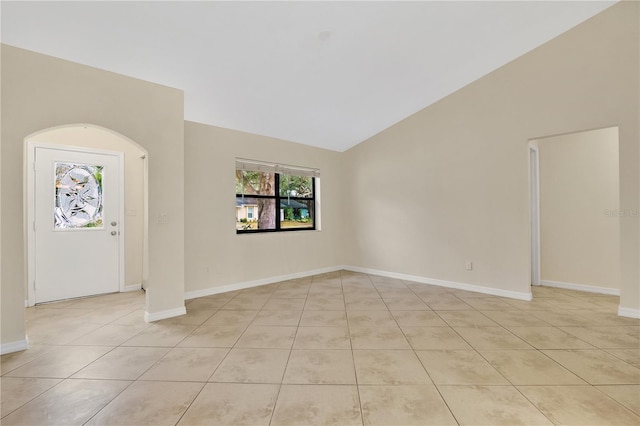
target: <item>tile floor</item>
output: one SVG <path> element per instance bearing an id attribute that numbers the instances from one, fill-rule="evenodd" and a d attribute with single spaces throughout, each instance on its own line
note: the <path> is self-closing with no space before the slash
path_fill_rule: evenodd
<path id="1" fill-rule="evenodd" d="M 515 425 L 519 424 L 640 425 L 640 321 L 616 316 L 618 298 L 543 287 L 534 288 L 535 301 L 527 302 L 343 271 L 187 301 L 187 315 L 150 324 L 143 322 L 144 293 L 125 293 L 50 304 L 27 309 L 27 327 L 31 349 L 1 357 L 1 425 L 313 425 L 410 425 L 414 424 Z"/>

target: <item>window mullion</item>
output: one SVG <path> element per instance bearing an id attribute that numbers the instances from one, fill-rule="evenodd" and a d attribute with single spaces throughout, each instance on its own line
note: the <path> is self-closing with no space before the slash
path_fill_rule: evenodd
<path id="1" fill-rule="evenodd" d="M 275 186 L 274 190 L 275 196 L 275 213 L 276 219 L 275 223 L 276 227 L 276 231 L 280 231 L 281 229 L 280 204 L 281 206 L 280 197 L 280 190 L 279 192 L 280 184 L 280 174 L 275 172 L 275 180 L 274 178 Z"/>

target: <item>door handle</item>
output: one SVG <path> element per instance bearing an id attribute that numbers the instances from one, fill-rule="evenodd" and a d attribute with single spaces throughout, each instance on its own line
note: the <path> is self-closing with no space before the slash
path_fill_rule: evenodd
<path id="1" fill-rule="evenodd" d="M 117 231 L 111 231 L 111 235 L 113 236 L 117 235 Z"/>

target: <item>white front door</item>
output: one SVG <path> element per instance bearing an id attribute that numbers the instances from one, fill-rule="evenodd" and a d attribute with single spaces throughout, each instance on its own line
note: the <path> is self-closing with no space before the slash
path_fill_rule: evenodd
<path id="1" fill-rule="evenodd" d="M 116 154 L 36 147 L 35 152 L 34 205 L 35 265 L 34 291 L 36 303 L 114 292 L 119 291 L 120 228 L 120 157 Z"/>

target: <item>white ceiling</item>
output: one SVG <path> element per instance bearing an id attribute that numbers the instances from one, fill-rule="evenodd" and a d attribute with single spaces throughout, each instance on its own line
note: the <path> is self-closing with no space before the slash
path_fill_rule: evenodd
<path id="1" fill-rule="evenodd" d="M 1 37 L 3 43 L 185 90 L 185 119 L 340 151 L 351 147 L 547 41 L 612 5 L 615 1 L 448 2 L 396 1 L 246 2 L 242 1 L 102 2 L 1 2 Z"/>

